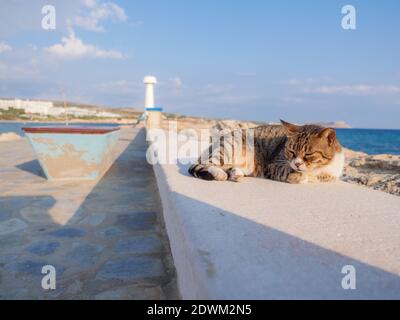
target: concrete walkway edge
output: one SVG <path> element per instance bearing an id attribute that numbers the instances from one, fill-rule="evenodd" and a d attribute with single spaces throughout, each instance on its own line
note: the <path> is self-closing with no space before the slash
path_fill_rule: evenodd
<path id="1" fill-rule="evenodd" d="M 177 274 L 178 286 L 180 294 L 183 299 L 210 299 L 205 286 L 207 282 L 205 271 L 200 260 L 196 259 L 195 250 L 190 239 L 186 234 L 179 210 L 181 210 L 176 204 L 176 200 L 170 187 L 165 174 L 161 165 L 157 163 L 153 167 L 157 182 L 163 207 L 163 213 L 172 253 Z"/>

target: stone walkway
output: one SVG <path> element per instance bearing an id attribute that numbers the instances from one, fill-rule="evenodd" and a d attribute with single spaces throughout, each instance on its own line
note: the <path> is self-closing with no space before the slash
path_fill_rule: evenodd
<path id="1" fill-rule="evenodd" d="M 95 182 L 50 182 L 46 180 L 27 140 L 0 142 L 0 299 L 159 299 L 178 298 L 175 281 L 175 274 L 167 238 L 164 230 L 157 187 L 151 166 L 147 164 L 145 157 L 146 146 L 144 129 L 123 129 L 117 148 L 120 154 L 115 163 L 103 178 Z M 44 265 L 53 265 L 56 269 L 56 290 L 43 290 L 41 283 L 44 276 L 41 272 Z"/>

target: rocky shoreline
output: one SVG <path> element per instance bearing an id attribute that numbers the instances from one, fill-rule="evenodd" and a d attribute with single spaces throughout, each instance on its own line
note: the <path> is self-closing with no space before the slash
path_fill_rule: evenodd
<path id="1" fill-rule="evenodd" d="M 342 180 L 351 183 L 357 184 L 399 196 L 400 196 L 400 156 L 387 154 L 375 155 L 371 155 L 346 149 L 346 163 L 344 173 Z"/>

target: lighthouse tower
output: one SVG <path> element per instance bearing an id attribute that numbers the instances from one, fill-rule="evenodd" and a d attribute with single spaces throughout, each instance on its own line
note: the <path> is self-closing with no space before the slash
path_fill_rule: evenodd
<path id="1" fill-rule="evenodd" d="M 155 106 L 154 87 L 157 82 L 156 78 L 153 76 L 146 76 L 143 81 L 145 85 L 145 111 L 148 116 L 146 125 L 148 129 L 155 128 L 160 128 L 162 124 L 162 108 Z"/>

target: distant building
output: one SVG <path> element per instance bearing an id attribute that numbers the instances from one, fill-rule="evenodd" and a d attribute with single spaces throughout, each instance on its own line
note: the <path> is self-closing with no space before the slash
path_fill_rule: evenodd
<path id="1" fill-rule="evenodd" d="M 27 114 L 37 114 L 45 116 L 49 116 L 58 117 L 68 115 L 78 117 L 86 117 L 84 116 L 98 117 L 116 118 L 120 117 L 120 115 L 109 112 L 97 110 L 91 110 L 74 106 L 68 106 L 67 108 L 59 107 L 54 106 L 53 102 L 49 101 L 32 100 L 12 99 L 0 99 L 0 109 L 7 110 L 11 108 L 18 109 L 22 109 Z"/>
<path id="2" fill-rule="evenodd" d="M 109 112 L 101 111 L 99 113 L 98 111 L 96 115 L 99 117 L 112 118 L 118 118 L 122 117 L 118 114 L 113 113 Z"/>
<path id="3" fill-rule="evenodd" d="M 53 108 L 53 102 L 48 101 L 32 100 L 10 99 L 0 99 L 0 109 L 6 109 L 6 110 L 10 108 L 18 109 L 22 109 L 27 113 L 32 113 L 39 114 L 48 115 L 50 109 Z"/>

